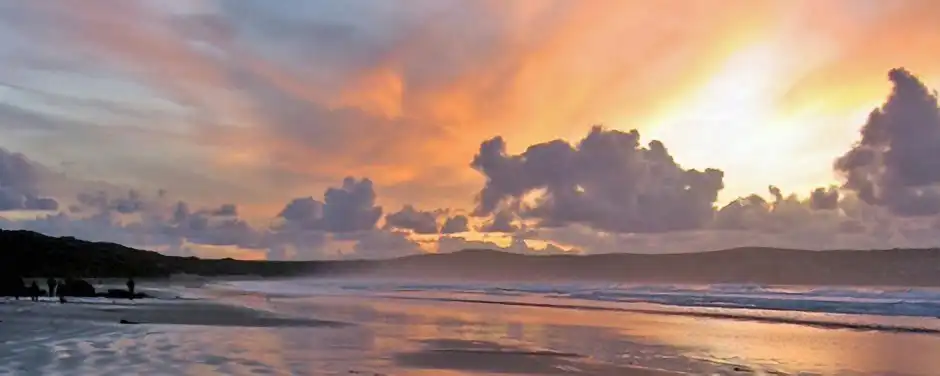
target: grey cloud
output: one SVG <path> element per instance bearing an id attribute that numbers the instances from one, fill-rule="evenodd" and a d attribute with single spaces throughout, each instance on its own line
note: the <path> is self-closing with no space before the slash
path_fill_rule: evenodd
<path id="1" fill-rule="evenodd" d="M 57 210 L 59 206 L 57 200 L 40 196 L 40 176 L 44 167 L 33 162 L 20 153 L 14 153 L 0 147 L 0 211 L 11 210 Z"/>
<path id="2" fill-rule="evenodd" d="M 267 256 L 272 259 L 285 259 L 289 256 L 293 259 L 312 259 L 330 257 L 329 250 L 325 248 L 329 243 L 330 234 L 319 230 L 311 230 L 293 227 L 274 229 L 265 232 L 260 244 L 260 248 L 267 249 Z"/>
<path id="3" fill-rule="evenodd" d="M 836 232 L 840 222 L 859 213 L 852 213 L 853 208 L 848 207 L 845 215 L 833 210 L 839 208 L 840 203 L 851 207 L 851 202 L 840 202 L 838 191 L 834 189 L 826 190 L 821 188 L 813 191 L 809 198 L 802 200 L 794 194 L 786 195 L 778 187 L 770 186 L 767 191 L 773 198 L 771 202 L 756 194 L 737 199 L 718 210 L 710 227 L 719 230 L 753 231 L 780 234 L 798 231 L 827 231 Z"/>
<path id="4" fill-rule="evenodd" d="M 172 254 L 183 255 L 192 253 L 192 247 L 200 245 L 229 246 L 265 252 L 272 258 L 288 257 L 306 259 L 330 257 L 331 240 L 341 233 L 347 238 L 342 240 L 355 242 L 356 257 L 385 257 L 409 253 L 420 248 L 401 234 L 378 230 L 374 227 L 381 215 L 381 208 L 374 205 L 375 193 L 370 180 L 345 179 L 342 187 L 328 189 L 324 195 L 325 204 L 311 198 L 301 198 L 290 201 L 278 215 L 284 224 L 265 229 L 255 228 L 239 217 L 236 204 L 225 204 L 211 208 L 195 208 L 189 203 L 181 200 L 170 206 L 163 203 L 167 196 L 165 192 L 153 200 L 132 190 L 121 196 L 112 196 L 102 191 L 77 195 L 79 202 L 72 214 L 60 213 L 23 221 L 10 221 L 0 218 L 0 222 L 10 228 L 23 228 L 58 236 L 72 236 L 99 241 L 107 241 L 160 250 Z M 0 203 L 7 197 L 0 195 Z M 37 205 L 49 205 L 40 201 Z"/>
<path id="5" fill-rule="evenodd" d="M 492 232 L 513 233 L 521 229 L 514 223 L 514 216 L 510 211 L 504 210 L 496 213 L 491 220 L 488 221 L 481 229 L 482 232 Z"/>
<path id="6" fill-rule="evenodd" d="M 82 192 L 75 196 L 81 206 L 105 212 L 108 211 L 114 211 L 121 214 L 133 214 L 148 210 L 148 205 L 155 204 L 152 199 L 146 197 L 136 190 L 132 189 L 126 192 L 126 195 L 120 195 L 116 197 L 112 197 L 106 191 L 99 191 L 92 193 Z"/>
<path id="7" fill-rule="evenodd" d="M 291 200 L 277 216 L 291 223 L 295 223 L 304 224 L 304 227 L 316 227 L 317 223 L 323 215 L 323 206 L 322 202 L 316 200 L 311 197 L 304 197 Z"/>
<path id="8" fill-rule="evenodd" d="M 481 215 L 492 213 L 502 207 L 515 207 L 521 216 L 540 220 L 543 226 L 555 226 L 571 224 L 585 224 L 600 230 L 619 232 L 661 232 L 701 228 L 711 220 L 718 192 L 723 188 L 723 172 L 716 169 L 701 171 L 684 169 L 675 162 L 660 141 L 653 141 L 645 148 L 639 146 L 639 132 L 610 130 L 597 126 L 577 146 L 558 140 L 531 146 L 521 155 L 507 155 L 505 142 L 499 137 L 483 142 L 471 165 L 487 178 L 486 185 L 479 194 L 476 214 Z M 523 203 L 525 195 L 543 190 L 544 194 L 533 204 Z"/>
<path id="9" fill-rule="evenodd" d="M 115 199 L 112 204 L 114 209 L 120 213 L 125 214 L 136 213 L 143 209 L 144 203 L 139 192 L 131 189 L 126 197 L 120 197 Z"/>
<path id="10" fill-rule="evenodd" d="M 237 205 L 233 204 L 223 204 L 217 208 L 210 211 L 210 214 L 214 216 L 225 216 L 229 217 L 238 215 Z"/>
<path id="11" fill-rule="evenodd" d="M 820 187 L 815 189 L 811 192 L 809 201 L 810 203 L 810 207 L 815 210 L 832 210 L 837 209 L 840 196 L 838 189 L 834 187 L 824 188 Z"/>
<path id="12" fill-rule="evenodd" d="M 361 234 L 377 231 L 376 226 L 382 214 L 382 208 L 375 205 L 376 195 L 371 180 L 364 178 L 359 180 L 348 176 L 340 187 L 330 187 L 325 192 L 323 202 L 310 197 L 302 197 L 291 200 L 277 215 L 280 222 L 273 225 L 265 234 L 262 241 L 262 248 L 269 249 L 269 257 L 283 257 L 289 254 L 301 258 L 319 258 L 336 256 L 324 248 L 329 246 L 331 240 L 338 237 L 342 240 L 360 241 Z M 380 243 L 379 235 L 369 235 L 375 237 L 366 239 L 372 242 L 361 246 L 360 250 L 365 253 L 377 254 L 379 250 L 375 244 Z M 384 240 L 394 241 L 391 237 Z"/>
<path id="13" fill-rule="evenodd" d="M 470 230 L 469 225 L 469 218 L 465 215 L 456 215 L 447 219 L 441 229 L 441 234 L 452 234 L 457 233 L 466 232 Z"/>
<path id="14" fill-rule="evenodd" d="M 846 233 L 864 233 L 869 229 L 863 224 L 859 220 L 850 219 L 844 221 L 839 224 L 839 231 Z"/>
<path id="15" fill-rule="evenodd" d="M 783 194 L 781 190 L 777 187 L 772 185 L 768 187 L 768 192 L 772 195 L 777 202 L 784 200 Z"/>
<path id="16" fill-rule="evenodd" d="M 736 199 L 718 210 L 715 216 L 714 224 L 715 228 L 731 230 L 745 230 L 751 228 L 755 225 L 756 221 L 762 219 L 765 213 L 769 212 L 771 208 L 770 204 L 763 198 L 755 194 L 747 197 Z"/>
<path id="17" fill-rule="evenodd" d="M 926 237 L 921 233 L 888 227 L 876 231 L 872 228 L 861 226 L 857 222 L 853 224 L 846 224 L 846 231 L 838 231 L 833 228 L 822 226 L 803 226 L 789 229 L 784 232 L 770 232 L 746 230 L 728 230 L 714 229 L 689 231 L 678 233 L 646 233 L 640 234 L 600 233 L 593 229 L 578 225 L 553 228 L 539 228 L 535 233 L 526 235 L 530 238 L 553 241 L 563 245 L 575 247 L 589 253 L 614 253 L 621 252 L 644 253 L 668 253 L 695 252 L 754 246 L 817 250 L 852 249 L 886 249 L 896 247 L 909 247 L 913 248 L 934 247 L 940 240 L 940 236 Z M 858 228 L 849 230 L 853 226 Z"/>
<path id="18" fill-rule="evenodd" d="M 285 220 L 287 226 L 299 226 L 313 230 L 320 230 L 330 232 L 350 232 L 374 229 L 382 214 L 382 208 L 375 205 L 376 197 L 372 181 L 366 178 L 358 180 L 352 177 L 347 177 L 340 188 L 331 187 L 326 190 L 323 203 L 310 197 L 294 199 L 280 212 L 279 217 Z"/>
<path id="19" fill-rule="evenodd" d="M 940 118 L 936 92 L 932 92 L 913 74 L 902 68 L 890 70 L 888 77 L 893 84 L 893 90 L 883 105 L 871 112 L 861 131 L 861 139 L 853 148 L 835 161 L 834 167 L 845 179 L 844 188 L 855 192 L 867 203 L 886 207 L 894 214 L 905 216 L 933 215 L 940 213 Z"/>
<path id="20" fill-rule="evenodd" d="M 24 204 L 24 209 L 31 210 L 53 211 L 58 210 L 59 204 L 55 199 L 44 197 L 37 197 L 30 195 L 26 196 L 26 200 Z"/>
<path id="21" fill-rule="evenodd" d="M 392 228 L 405 229 L 411 230 L 419 234 L 438 234 L 438 225 L 437 221 L 439 214 L 435 212 L 427 211 L 421 211 L 416 209 L 411 205 L 405 205 L 399 212 L 391 213 L 385 217 L 387 226 Z"/>
<path id="22" fill-rule="evenodd" d="M 580 253 L 580 250 L 567 251 L 553 244 L 549 244 L 543 249 L 537 249 L 528 245 L 523 237 L 514 236 L 509 245 L 504 247 L 492 242 L 484 240 L 468 240 L 463 238 L 447 236 L 441 238 L 438 245 L 438 251 L 443 253 L 452 252 L 468 249 L 478 249 L 491 250 L 527 254 L 565 254 Z"/>
<path id="23" fill-rule="evenodd" d="M 350 176 L 343 180 L 342 188 L 328 188 L 324 196 L 324 209 L 323 218 L 325 222 L 325 229 L 332 232 L 344 232 L 373 229 L 382 215 L 382 207 L 375 206 L 376 196 L 372 181 L 366 178 L 358 181 Z"/>
<path id="24" fill-rule="evenodd" d="M 407 234 L 399 232 L 374 230 L 364 232 L 354 237 L 357 241 L 354 247 L 355 254 L 351 257 L 358 258 L 390 258 L 422 253 L 422 251 L 418 244 L 408 238 Z"/>

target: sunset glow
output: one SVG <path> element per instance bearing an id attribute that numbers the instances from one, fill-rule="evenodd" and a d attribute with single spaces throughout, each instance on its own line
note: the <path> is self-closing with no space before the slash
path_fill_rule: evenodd
<path id="1" fill-rule="evenodd" d="M 322 8 L 308 3 L 127 1 L 117 5 L 95 1 L 74 10 L 39 2 L 6 4 L 0 50 L 8 71 L 0 77 L 4 131 L 0 147 L 22 154 L 38 168 L 16 194 L 54 198 L 59 206 L 37 218 L 26 204 L 3 215 L 13 226 L 115 241 L 127 239 L 152 249 L 253 258 L 286 254 L 304 258 L 377 257 L 469 247 L 580 252 L 690 250 L 691 244 L 734 246 L 760 238 L 774 245 L 817 248 L 928 245 L 938 240 L 911 229 L 885 203 L 857 198 L 858 188 L 842 187 L 838 206 L 825 213 L 807 209 L 812 190 L 844 185 L 847 171 L 836 171 L 833 164 L 857 143 L 871 111 L 886 103 L 896 83 L 887 76 L 893 68 L 905 68 L 929 89 L 940 87 L 935 19 L 940 7 L 931 1 L 724 1 L 720 7 L 709 1 L 419 1 L 404 9 L 369 0 Z M 662 196 L 662 202 L 694 201 L 694 216 L 664 205 L 640 209 L 626 191 L 665 196 L 674 177 L 629 175 L 645 169 L 624 161 L 628 153 L 577 148 L 597 124 L 604 126 L 599 147 L 637 129 L 640 149 L 657 139 L 680 169 L 721 170 L 720 188 L 711 202 L 714 175 L 700 178 L 703 191 L 683 198 Z M 570 177 L 542 176 L 541 166 L 511 167 L 531 146 L 562 140 L 587 158 L 621 157 L 571 168 Z M 741 221 L 719 219 L 723 206 L 756 193 L 765 199 L 766 223 L 805 223 L 789 233 L 727 225 Z M 170 221 L 179 203 L 208 228 L 192 229 Z M 320 208 L 330 187 L 342 190 L 339 208 Z M 499 136 L 502 151 L 483 156 L 482 144 Z M 284 216 L 292 202 L 309 211 L 292 220 Z M 226 204 L 238 207 L 234 213 L 213 217 L 207 213 Z M 871 232 L 853 233 L 832 230 L 858 223 Z M 120 200 L 135 202 L 134 213 L 116 211 Z M 548 152 L 541 157 L 549 167 L 562 162 Z M 778 218 L 784 206 L 803 219 Z M 482 208 L 482 192 L 490 190 L 492 207 Z M 102 191 L 108 198 L 96 201 L 87 194 Z M 239 251 L 223 252 L 205 246 L 235 247 Z M 441 232 L 451 218 L 454 231 Z M 537 180 L 555 179 L 556 187 Z M 171 235 L 154 229 L 172 227 Z M 614 190 L 608 184 L 634 187 Z"/>

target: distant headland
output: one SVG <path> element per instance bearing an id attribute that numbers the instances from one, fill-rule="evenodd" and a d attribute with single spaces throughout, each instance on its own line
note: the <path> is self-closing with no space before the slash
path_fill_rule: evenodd
<path id="1" fill-rule="evenodd" d="M 624 253 L 587 255 L 526 255 L 486 250 L 466 250 L 452 253 L 416 255 L 386 260 L 302 261 L 249 261 L 226 259 L 221 260 L 171 256 L 112 243 L 92 242 L 69 237 L 53 237 L 30 231 L 16 230 L 0 230 L 0 273 L 26 278 L 54 276 L 82 278 L 160 278 L 182 273 L 205 276 L 284 277 L 328 277 L 351 276 L 386 278 L 444 278 L 547 281 L 588 280 L 628 283 L 742 283 L 796 285 L 867 285 L 940 286 L 940 249 L 847 250 L 815 251 L 753 247 L 695 253 L 649 255 Z"/>

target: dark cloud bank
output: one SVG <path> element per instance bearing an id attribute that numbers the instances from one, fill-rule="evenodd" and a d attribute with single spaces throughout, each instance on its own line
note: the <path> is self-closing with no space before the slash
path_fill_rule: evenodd
<path id="1" fill-rule="evenodd" d="M 337 187 L 328 188 L 320 198 L 298 197 L 286 203 L 267 226 L 253 226 L 239 216 L 238 205 L 231 203 L 209 208 L 192 208 L 188 202 L 172 202 L 162 189 L 151 195 L 132 189 L 124 193 L 84 192 L 77 194 L 67 212 L 58 212 L 60 199 L 42 196 L 44 168 L 21 154 L 0 150 L 0 211 L 28 210 L 52 213 L 25 220 L 3 220 L 2 227 L 23 228 L 54 234 L 154 247 L 170 253 L 187 254 L 194 245 L 230 246 L 266 251 L 269 258 L 320 258 L 337 256 L 329 248 L 336 242 L 352 242 L 353 257 L 383 257 L 420 252 L 418 244 L 409 234 L 440 236 L 439 250 L 456 250 L 464 247 L 501 248 L 492 242 L 467 240 L 449 235 L 473 230 L 473 223 L 480 223 L 477 231 L 509 234 L 512 240 L 507 249 L 520 252 L 534 251 L 526 240 L 550 240 L 589 252 L 624 251 L 692 251 L 744 245 L 796 246 L 807 248 L 881 248 L 895 246 L 933 246 L 939 243 L 940 207 L 940 116 L 936 95 L 906 69 L 895 69 L 887 75 L 894 87 L 884 104 L 873 111 L 860 131 L 861 139 L 832 165 L 843 181 L 842 187 L 820 187 L 800 197 L 770 185 L 766 197 L 755 193 L 716 209 L 716 200 L 723 186 L 724 173 L 720 169 L 688 170 L 675 161 L 663 143 L 653 140 L 642 144 L 640 134 L 595 127 L 578 143 L 556 140 L 532 145 L 519 154 L 510 154 L 502 136 L 484 141 L 469 165 L 487 178 L 472 215 L 456 214 L 446 209 L 424 210 L 408 205 L 387 215 L 376 203 L 376 190 L 371 180 L 348 177 Z M 550 244 L 542 252 L 563 252 L 561 248 Z"/>

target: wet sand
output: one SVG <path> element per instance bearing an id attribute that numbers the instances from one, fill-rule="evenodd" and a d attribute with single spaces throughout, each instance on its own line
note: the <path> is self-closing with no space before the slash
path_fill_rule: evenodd
<path id="1" fill-rule="evenodd" d="M 935 334 L 848 329 L 773 322 L 731 320 L 727 318 L 597 310 L 585 310 L 562 307 L 483 304 L 479 302 L 431 301 L 351 297 L 275 297 L 263 294 L 214 291 L 199 300 L 112 301 L 98 298 L 61 303 L 0 300 L 0 374 L 123 375 L 130 374 L 175 375 L 229 374 L 234 375 L 765 375 L 932 375 L 940 368 L 940 337 Z M 138 324 L 119 324 L 121 319 Z"/>

